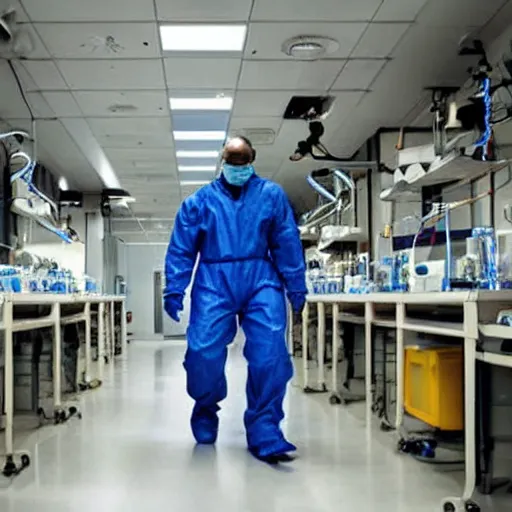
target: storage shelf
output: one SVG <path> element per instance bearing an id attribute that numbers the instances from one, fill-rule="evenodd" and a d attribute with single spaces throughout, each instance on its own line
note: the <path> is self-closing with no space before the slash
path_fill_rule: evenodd
<path id="1" fill-rule="evenodd" d="M 512 355 L 506 355 L 487 352 L 476 352 L 476 359 L 485 363 L 497 366 L 507 367 L 508 368 L 512 368 Z"/>
<path id="2" fill-rule="evenodd" d="M 487 337 L 492 338 L 508 339 L 512 339 L 512 327 L 494 324 L 479 324 L 479 330 L 481 334 Z"/>
<path id="3" fill-rule="evenodd" d="M 54 319 L 46 317 L 45 318 L 35 319 L 17 320 L 13 321 L 12 328 L 12 332 L 20 332 L 51 327 L 54 325 Z"/>
<path id="4" fill-rule="evenodd" d="M 83 313 L 79 313 L 79 314 L 62 317 L 61 318 L 61 323 L 62 325 L 66 325 L 78 323 L 86 321 L 87 314 Z"/>
<path id="5" fill-rule="evenodd" d="M 463 323 L 458 323 L 427 320 L 420 319 L 406 318 L 404 323 L 401 327 L 405 330 L 408 331 L 454 337 L 458 337 L 465 338 Z"/>
<path id="6" fill-rule="evenodd" d="M 376 317 L 372 322 L 372 324 L 378 327 L 391 328 L 396 328 L 397 324 L 395 319 L 387 318 L 383 318 Z"/>
<path id="7" fill-rule="evenodd" d="M 365 324 L 365 320 L 364 316 L 354 315 L 356 314 L 344 313 L 340 313 L 337 319 L 341 322 L 351 323 L 354 324 L 363 325 Z"/>
<path id="8" fill-rule="evenodd" d="M 492 172 L 496 172 L 507 166 L 509 162 L 504 160 L 496 162 L 490 162 L 475 160 L 468 156 L 461 156 L 457 152 L 453 152 L 442 159 L 432 163 L 426 173 L 411 181 L 402 180 L 394 184 L 391 188 L 384 191 L 380 194 L 380 199 L 384 201 L 413 201 L 418 193 L 418 200 L 420 199 L 419 193 L 423 187 L 464 180 L 468 182 Z"/>

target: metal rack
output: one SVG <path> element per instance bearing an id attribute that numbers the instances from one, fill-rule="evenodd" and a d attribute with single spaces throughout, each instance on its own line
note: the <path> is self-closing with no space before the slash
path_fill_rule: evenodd
<path id="1" fill-rule="evenodd" d="M 105 304 L 110 304 L 110 328 L 106 338 L 113 338 L 115 329 L 114 304 L 121 303 L 121 353 L 126 355 L 126 327 L 125 298 L 113 296 L 97 296 L 38 294 L 2 294 L 0 300 L 2 311 L 0 329 L 4 335 L 4 406 L 5 452 L 6 462 L 2 473 L 8 477 L 16 475 L 29 465 L 30 461 L 28 454 L 20 454 L 21 464 L 16 464 L 14 448 L 14 367 L 13 333 L 24 332 L 38 329 L 49 328 L 53 330 L 52 358 L 53 392 L 53 401 L 54 419 L 57 424 L 77 413 L 75 408 L 64 408 L 62 401 L 62 345 L 61 341 L 62 326 L 81 322 L 85 322 L 85 357 L 84 380 L 86 385 L 91 379 L 92 364 L 91 351 L 91 304 L 97 304 L 100 311 L 98 341 L 100 354 L 105 354 L 105 339 L 103 325 Z M 49 313 L 39 318 L 20 318 L 20 314 L 14 315 L 17 309 L 24 306 L 44 306 L 48 308 Z M 67 316 L 62 315 L 62 307 L 69 305 L 79 305 L 83 308 L 81 312 Z M 104 360 L 100 356 L 97 370 L 98 378 L 102 379 L 104 368 Z M 110 342 L 110 347 L 114 347 L 114 343 Z"/>
<path id="2" fill-rule="evenodd" d="M 482 333 L 499 338 L 511 338 L 510 328 L 490 324 L 495 321 L 499 311 L 512 305 L 512 290 L 497 291 L 465 291 L 429 293 L 376 293 L 364 295 L 312 295 L 308 297 L 309 306 L 304 309 L 303 322 L 307 324 L 311 305 L 316 304 L 318 315 L 318 340 L 319 366 L 323 360 L 320 356 L 325 346 L 325 334 L 323 319 L 326 305 L 336 305 L 333 311 L 343 315 L 345 310 L 364 307 L 364 316 L 357 315 L 357 323 L 363 321 L 365 328 L 366 419 L 370 422 L 373 414 L 372 407 L 373 383 L 371 377 L 374 363 L 372 348 L 374 327 L 384 327 L 394 330 L 396 337 L 396 409 L 395 428 L 399 431 L 403 423 L 404 413 L 404 339 L 407 332 L 422 333 L 459 338 L 464 346 L 464 371 L 465 395 L 464 399 L 465 429 L 465 484 L 461 497 L 445 498 L 442 507 L 443 512 L 479 511 L 478 505 L 471 501 L 477 483 L 476 418 L 476 360 L 512 368 L 512 356 L 508 355 L 476 351 Z M 440 317 L 433 317 L 434 313 L 448 308 L 456 313 L 462 321 L 447 321 Z M 318 381 L 320 386 L 325 380 L 323 369 L 320 365 Z M 303 331 L 303 343 L 308 344 L 307 331 Z M 308 375 L 305 367 L 304 379 L 307 384 Z M 421 321 L 417 315 L 420 310 L 422 317 Z"/>

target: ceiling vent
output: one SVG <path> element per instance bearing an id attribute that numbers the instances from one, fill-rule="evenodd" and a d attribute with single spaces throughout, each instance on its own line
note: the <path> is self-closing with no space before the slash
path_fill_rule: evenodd
<path id="1" fill-rule="evenodd" d="M 115 104 L 108 107 L 109 111 L 113 113 L 123 114 L 124 113 L 131 113 L 137 111 L 138 109 L 136 106 L 132 105 Z"/>
<path id="2" fill-rule="evenodd" d="M 246 129 L 239 129 L 234 131 L 233 136 L 241 136 L 245 137 L 251 141 L 254 146 L 271 145 L 275 143 L 275 133 L 273 129 L 267 128 L 248 128 Z"/>
<path id="3" fill-rule="evenodd" d="M 335 40 L 330 38 L 319 36 L 297 36 L 284 42 L 282 46 L 282 52 L 291 57 L 297 60 L 317 60 L 322 58 L 337 51 L 340 47 L 339 43 Z"/>
<path id="4" fill-rule="evenodd" d="M 334 102 L 335 97 L 329 96 L 293 96 L 287 107 L 283 117 L 288 120 L 301 120 L 312 121 L 326 118 Z"/>

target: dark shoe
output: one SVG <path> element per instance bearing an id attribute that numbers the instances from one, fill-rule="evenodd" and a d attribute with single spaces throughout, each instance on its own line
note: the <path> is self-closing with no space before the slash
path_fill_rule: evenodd
<path id="1" fill-rule="evenodd" d="M 191 426 L 194 437 L 198 444 L 208 445 L 215 444 L 218 435 L 219 419 L 216 411 L 208 408 L 203 408 L 196 406 L 194 409 L 191 420 Z"/>

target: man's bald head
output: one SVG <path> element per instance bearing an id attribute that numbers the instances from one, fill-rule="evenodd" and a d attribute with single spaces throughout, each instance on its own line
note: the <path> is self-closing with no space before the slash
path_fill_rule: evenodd
<path id="1" fill-rule="evenodd" d="M 223 154 L 223 158 L 226 163 L 233 165 L 245 165 L 253 162 L 254 158 L 254 151 L 251 144 L 247 139 L 239 137 L 234 137 L 228 141 L 224 147 Z"/>

